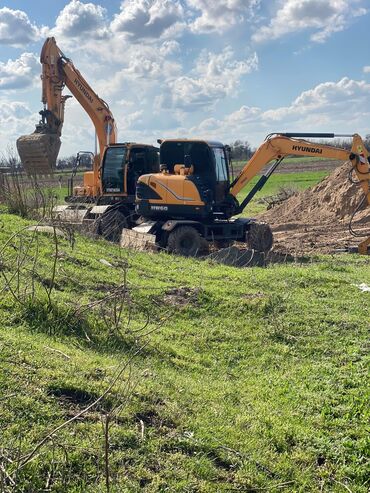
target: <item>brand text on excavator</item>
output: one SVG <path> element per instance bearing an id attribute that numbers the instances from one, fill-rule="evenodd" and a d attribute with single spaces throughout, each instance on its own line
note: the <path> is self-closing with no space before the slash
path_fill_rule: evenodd
<path id="1" fill-rule="evenodd" d="M 85 96 L 90 102 L 91 103 L 93 103 L 93 98 L 92 98 L 87 90 L 76 77 L 74 81 L 75 84 L 78 88 Z"/>
<path id="2" fill-rule="evenodd" d="M 310 152 L 320 154 L 322 154 L 322 149 L 316 148 L 305 147 L 297 145 L 293 145 L 292 148 L 293 151 Z"/>

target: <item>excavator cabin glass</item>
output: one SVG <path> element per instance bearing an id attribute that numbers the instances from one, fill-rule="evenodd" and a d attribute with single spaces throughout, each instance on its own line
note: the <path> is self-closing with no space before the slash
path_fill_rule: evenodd
<path id="1" fill-rule="evenodd" d="M 124 165 L 126 160 L 127 148 L 126 146 L 113 146 L 108 148 L 107 148 L 105 153 L 102 168 L 102 177 L 103 193 L 124 193 Z"/>
<path id="2" fill-rule="evenodd" d="M 126 193 L 129 195 L 135 195 L 136 185 L 139 176 L 148 173 L 158 172 L 159 168 L 159 156 L 158 149 L 154 147 L 144 146 L 112 145 L 106 149 L 103 161 L 102 168 L 102 181 L 103 193 L 108 194 L 119 194 Z M 126 187 L 125 184 L 125 172 L 127 169 L 126 178 Z"/>
<path id="3" fill-rule="evenodd" d="M 223 201 L 229 188 L 229 168 L 227 154 L 223 145 L 218 142 L 194 141 L 166 141 L 161 145 L 160 152 L 160 163 L 166 165 L 167 169 L 170 174 L 174 174 L 175 165 L 180 164 L 185 165 L 185 161 L 192 166 L 192 173 L 188 175 L 188 179 L 192 180 L 209 190 L 208 198 L 218 203 Z"/>

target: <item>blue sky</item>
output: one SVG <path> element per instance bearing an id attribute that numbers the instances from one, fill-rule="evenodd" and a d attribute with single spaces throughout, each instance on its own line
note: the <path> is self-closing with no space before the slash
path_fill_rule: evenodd
<path id="1" fill-rule="evenodd" d="M 55 36 L 59 46 L 99 94 L 110 105 L 117 123 L 119 139 L 153 143 L 159 138 L 182 136 L 212 138 L 228 143 L 237 139 L 246 140 L 256 147 L 268 133 L 276 131 L 334 131 L 340 133 L 370 134 L 370 6 L 368 0 L 104 0 L 97 1 L 68 0 L 11 0 L 0 4 L 0 150 L 14 144 L 18 135 L 33 132 L 40 108 L 40 66 L 37 59 L 46 36 Z M 93 127 L 88 117 L 74 100 L 68 100 L 63 131 L 61 156 L 94 148 Z"/>

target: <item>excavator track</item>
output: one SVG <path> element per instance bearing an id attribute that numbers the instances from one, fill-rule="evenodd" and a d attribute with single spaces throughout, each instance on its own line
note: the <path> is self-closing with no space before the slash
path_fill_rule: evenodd
<path id="1" fill-rule="evenodd" d="M 31 134 L 22 136 L 18 138 L 16 143 L 18 152 L 25 171 L 29 174 L 49 174 L 53 172 L 56 166 L 57 157 L 60 149 L 61 143 L 60 137 L 56 134 L 48 133 L 41 133 L 35 132 Z"/>

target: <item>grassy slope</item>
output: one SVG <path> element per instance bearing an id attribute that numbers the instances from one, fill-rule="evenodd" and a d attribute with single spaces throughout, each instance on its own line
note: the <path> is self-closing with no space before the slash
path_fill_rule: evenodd
<path id="1" fill-rule="evenodd" d="M 110 461 L 114 492 L 200 492 L 281 490 L 307 492 L 367 491 L 366 478 L 367 435 L 366 376 L 369 293 L 362 293 L 354 284 L 370 281 L 369 260 L 357 256 L 327 257 L 311 264 L 275 266 L 242 270 L 159 254 L 128 254 L 130 297 L 137 304 L 130 329 L 138 330 L 148 309 L 151 321 L 147 330 L 156 329 L 151 335 L 140 338 L 137 333 L 110 334 L 98 308 L 88 310 L 78 317 L 73 314 L 72 307 L 103 298 L 107 290 L 122 282 L 122 270 L 101 264 L 101 257 L 119 266 L 127 253 L 108 243 L 78 238 L 74 251 L 60 243 L 61 257 L 57 264 L 56 287 L 49 310 L 41 283 L 36 285 L 36 302 L 23 306 L 16 303 L 9 292 L 1 293 L 0 310 L 1 381 L 0 420 L 2 454 L 16 459 L 18 447 L 22 455 L 55 426 L 77 413 L 92 398 L 103 392 L 118 367 L 144 340 L 149 343 L 133 361 L 132 380 L 136 386 L 110 430 Z M 49 441 L 19 474 L 15 491 L 43 491 L 51 470 L 50 491 L 87 492 L 105 491 L 103 473 L 103 440 L 101 416 L 115 401 L 122 402 L 122 389 L 128 373 L 99 407 L 57 434 L 52 445 Z M 46 286 L 51 275 L 52 253 L 50 237 L 42 236 L 37 266 L 38 280 Z M 18 217 L 1 214 L 0 246 L 11 233 L 26 224 Z M 7 275 L 14 270 L 16 239 L 2 253 Z M 180 286 L 190 288 L 180 293 L 179 300 L 191 293 L 184 305 L 167 294 Z M 30 287 L 29 273 L 22 269 L 21 285 Z M 5 461 L 9 474 L 16 467 Z"/>

